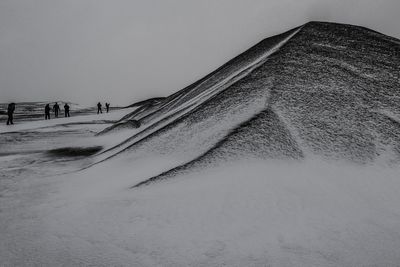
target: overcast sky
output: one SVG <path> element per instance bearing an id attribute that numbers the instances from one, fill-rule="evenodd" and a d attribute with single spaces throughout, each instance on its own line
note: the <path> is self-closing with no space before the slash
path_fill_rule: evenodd
<path id="1" fill-rule="evenodd" d="M 262 39 L 300 25 L 311 20 L 333 21 L 361 25 L 400 38 L 400 0 L 107 0 L 0 0 L 0 102 L 18 101 L 63 100 L 92 105 L 98 101 L 110 101 L 114 104 L 127 104 L 150 97 L 168 95 L 195 81 Z"/>

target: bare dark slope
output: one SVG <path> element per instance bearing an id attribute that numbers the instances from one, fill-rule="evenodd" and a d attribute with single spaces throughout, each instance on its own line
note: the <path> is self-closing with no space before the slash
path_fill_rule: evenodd
<path id="1" fill-rule="evenodd" d="M 358 163 L 380 161 L 397 164 L 400 160 L 400 76 L 400 41 L 361 27 L 347 25 L 317 22 L 313 22 L 305 25 L 301 30 L 259 67 L 193 112 L 186 115 L 186 121 L 178 132 L 192 131 L 192 141 L 203 138 L 190 128 L 208 120 L 215 121 L 220 110 L 233 110 L 244 102 L 249 102 L 248 107 L 258 107 L 252 110 L 253 116 L 236 124 L 236 129 L 228 128 L 223 136 L 219 135 L 214 145 L 205 151 L 200 149 L 201 154 L 191 161 L 148 181 L 161 179 L 225 161 L 246 157 L 269 158 L 289 157 L 294 158 L 317 156 L 335 160 L 345 160 Z M 159 132 L 147 141 L 149 145 L 168 141 L 165 134 Z M 261 99 L 265 102 L 262 110 L 257 103 Z M 167 126 L 176 130 L 179 123 Z M 235 97 L 235 92 L 240 92 L 241 98 Z M 187 145 L 184 140 L 185 145 L 176 150 L 180 151 Z M 224 118 L 216 121 L 223 122 Z"/>

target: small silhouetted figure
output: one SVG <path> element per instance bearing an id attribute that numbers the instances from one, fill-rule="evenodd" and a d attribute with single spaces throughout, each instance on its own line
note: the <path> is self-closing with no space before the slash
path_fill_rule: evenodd
<path id="1" fill-rule="evenodd" d="M 58 113 L 59 115 L 60 108 L 57 102 L 56 102 L 53 107 L 53 110 L 55 114 L 55 117 L 58 118 Z"/>
<path id="2" fill-rule="evenodd" d="M 97 106 L 98 110 L 97 108 L 97 114 L 102 113 L 102 106 L 100 102 L 98 102 Z"/>
<path id="3" fill-rule="evenodd" d="M 106 111 L 108 114 L 109 111 L 110 103 L 105 103 L 106 107 Z"/>
<path id="4" fill-rule="evenodd" d="M 11 103 L 8 105 L 7 112 L 8 117 L 7 121 L 7 125 L 12 124 L 13 124 L 13 114 L 15 110 L 15 103 Z"/>
<path id="5" fill-rule="evenodd" d="M 70 117 L 70 111 L 69 113 L 70 109 L 70 107 L 67 103 L 64 105 L 65 117 Z"/>
<path id="6" fill-rule="evenodd" d="M 49 104 L 46 104 L 45 109 L 45 120 L 50 119 L 50 111 L 51 109 Z"/>

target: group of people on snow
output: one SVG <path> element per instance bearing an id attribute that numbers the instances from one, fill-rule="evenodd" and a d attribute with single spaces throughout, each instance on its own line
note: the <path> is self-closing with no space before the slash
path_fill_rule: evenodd
<path id="1" fill-rule="evenodd" d="M 58 118 L 60 110 L 61 110 L 60 107 L 57 102 L 53 105 L 52 111 L 53 109 L 55 118 Z M 45 120 L 50 119 L 50 110 L 51 112 L 50 104 L 46 104 L 45 109 Z M 64 109 L 64 113 L 65 117 L 70 117 L 70 107 L 67 102 L 66 104 L 65 102 Z"/>
<path id="2" fill-rule="evenodd" d="M 97 108 L 97 114 L 102 113 L 102 104 L 99 102 L 98 101 Z M 110 105 L 111 104 L 106 102 L 105 104 L 106 108 L 106 112 L 108 113 L 109 111 Z"/>
<path id="3" fill-rule="evenodd" d="M 54 113 L 55 118 L 59 118 L 58 117 L 60 113 L 61 109 L 58 103 L 56 101 L 52 108 L 51 109 L 50 104 L 46 104 L 44 109 L 45 113 L 45 120 L 49 120 L 50 118 L 50 112 L 53 111 Z M 7 110 L 7 114 L 8 118 L 7 121 L 7 125 L 14 124 L 13 121 L 14 114 L 16 105 L 15 103 L 10 103 L 8 106 Z M 66 117 L 70 117 L 70 107 L 67 102 L 66 104 L 65 102 L 64 109 L 64 116 Z M 98 101 L 97 108 L 97 114 L 102 113 L 102 104 Z M 105 103 L 107 113 L 109 112 L 110 104 L 111 103 Z"/>

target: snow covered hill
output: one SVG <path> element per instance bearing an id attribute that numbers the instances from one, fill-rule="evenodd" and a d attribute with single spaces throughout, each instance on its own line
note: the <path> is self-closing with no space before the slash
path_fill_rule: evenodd
<path id="1" fill-rule="evenodd" d="M 137 120 L 142 124 L 140 130 L 135 130 L 129 139 L 99 156 L 98 161 L 117 155 L 124 150 L 133 159 L 152 154 L 164 154 L 180 159 L 181 165 L 148 181 L 167 177 L 186 171 L 240 158 L 290 158 L 294 159 L 318 157 L 333 160 L 341 160 L 359 163 L 383 162 L 396 165 L 400 160 L 400 41 L 365 28 L 348 25 L 319 22 L 311 22 L 277 36 L 266 39 L 199 81 L 148 108 L 136 111 L 122 121 Z"/>

